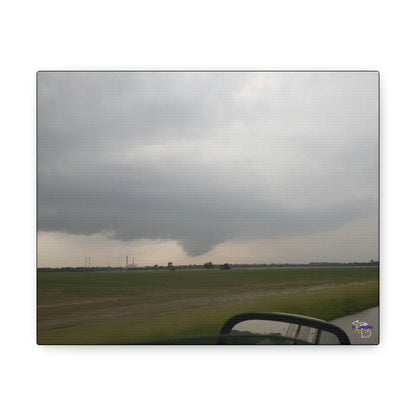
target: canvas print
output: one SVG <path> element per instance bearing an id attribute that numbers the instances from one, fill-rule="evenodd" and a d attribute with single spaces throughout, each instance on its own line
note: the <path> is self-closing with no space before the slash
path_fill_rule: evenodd
<path id="1" fill-rule="evenodd" d="M 41 345 L 91 345 L 346 345 L 379 343 L 379 72 L 371 71 L 39 71 L 37 77 L 37 343 Z"/>

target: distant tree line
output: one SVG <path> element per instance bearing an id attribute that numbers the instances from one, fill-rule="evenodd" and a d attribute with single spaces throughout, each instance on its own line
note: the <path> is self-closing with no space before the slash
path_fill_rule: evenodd
<path id="1" fill-rule="evenodd" d="M 201 265 L 194 264 L 174 266 L 170 262 L 169 266 L 159 266 L 159 265 L 139 267 L 100 267 L 96 266 L 92 267 L 62 267 L 58 268 L 42 267 L 37 268 L 37 272 L 83 272 L 88 271 L 92 272 L 113 271 L 123 271 L 127 272 L 134 271 L 150 271 L 171 270 L 204 269 L 212 269 L 229 270 L 233 268 L 272 268 L 303 267 L 326 267 L 349 266 L 379 266 L 379 261 L 372 260 L 369 262 L 351 262 L 347 263 L 337 262 L 314 262 L 302 264 L 282 263 L 273 263 L 269 264 L 265 263 L 257 264 L 231 264 L 227 263 L 223 264 L 213 264 L 211 261 Z"/>
<path id="2" fill-rule="evenodd" d="M 301 264 L 285 263 L 281 263 L 275 264 L 277 263 L 265 264 L 231 264 L 235 268 L 272 268 L 277 267 L 275 268 L 281 267 L 285 268 L 290 267 L 325 267 L 348 266 L 379 266 L 379 261 L 372 260 L 369 262 L 350 262 L 346 263 L 340 262 L 313 262 Z"/>

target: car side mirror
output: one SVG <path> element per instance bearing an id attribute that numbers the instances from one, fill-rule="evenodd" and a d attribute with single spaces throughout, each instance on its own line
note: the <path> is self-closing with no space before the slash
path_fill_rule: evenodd
<path id="1" fill-rule="evenodd" d="M 298 315 L 282 313 L 265 313 L 253 312 L 235 315 L 226 322 L 223 327 L 218 338 L 218 344 L 225 345 L 247 345 L 260 344 L 283 345 L 314 345 L 318 344 L 323 345 L 349 345 L 350 341 L 346 333 L 338 327 L 325 321 L 313 318 Z"/>

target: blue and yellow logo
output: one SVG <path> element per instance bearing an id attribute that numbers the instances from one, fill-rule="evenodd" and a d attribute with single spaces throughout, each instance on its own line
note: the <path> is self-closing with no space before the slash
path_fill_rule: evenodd
<path id="1" fill-rule="evenodd" d="M 358 319 L 353 322 L 352 323 L 352 329 L 355 334 L 361 334 L 361 338 L 369 338 L 371 335 L 373 327 L 366 322 L 362 321 L 359 321 Z"/>

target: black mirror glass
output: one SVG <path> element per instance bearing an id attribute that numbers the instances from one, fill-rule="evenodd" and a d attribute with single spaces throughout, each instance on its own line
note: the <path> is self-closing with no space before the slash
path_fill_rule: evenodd
<path id="1" fill-rule="evenodd" d="M 262 320 L 248 320 L 239 323 L 232 328 L 230 335 L 227 339 L 227 344 L 284 344 L 288 345 L 293 344 L 320 344 L 318 337 L 320 333 L 319 329 L 308 326 L 284 322 Z M 335 335 L 327 333 L 328 340 L 330 344 L 340 343 Z M 333 335 L 334 338 L 329 337 Z"/>

